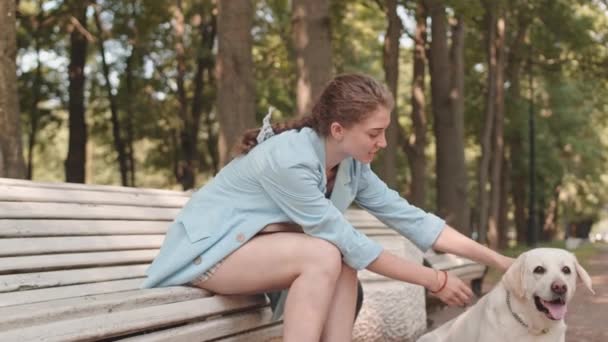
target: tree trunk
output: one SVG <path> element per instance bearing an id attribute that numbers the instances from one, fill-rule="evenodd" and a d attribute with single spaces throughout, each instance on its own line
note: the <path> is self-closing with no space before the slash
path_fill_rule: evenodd
<path id="1" fill-rule="evenodd" d="M 506 228 L 498 225 L 500 210 L 501 184 L 501 177 L 504 149 L 504 77 L 505 55 L 505 34 L 506 24 L 504 16 L 501 10 L 499 9 L 496 22 L 496 38 L 494 43 L 496 54 L 496 74 L 494 87 L 496 95 L 492 102 L 494 109 L 494 115 L 492 164 L 491 185 L 490 212 L 488 228 L 488 240 L 490 247 L 497 249 L 499 246 L 499 241 L 501 234 L 499 231 Z"/>
<path id="2" fill-rule="evenodd" d="M 463 63 L 464 23 L 458 19 L 452 31 L 452 42 L 451 49 L 448 48 L 447 20 L 445 6 L 442 1 L 434 0 L 427 0 L 427 8 L 432 19 L 432 33 L 430 59 L 432 102 L 434 121 L 434 132 L 436 139 L 437 208 L 439 215 L 446 219 L 448 223 L 466 235 L 470 236 L 466 170 L 464 160 L 464 131 L 463 114 L 464 108 L 463 95 L 464 67 Z"/>
<path id="3" fill-rule="evenodd" d="M 331 79 L 332 69 L 331 36 L 330 25 L 329 0 L 292 0 L 292 30 L 297 73 L 297 114 L 301 116 L 310 113 L 311 109 L 327 82 Z"/>
<path id="4" fill-rule="evenodd" d="M 387 145 L 382 154 L 381 167 L 379 171 L 380 176 L 390 188 L 397 189 L 397 167 L 396 162 L 399 124 L 397 110 L 397 104 L 398 94 L 397 90 L 398 86 L 399 64 L 399 39 L 401 35 L 402 25 L 401 21 L 397 13 L 397 0 L 386 0 L 385 5 L 385 11 L 388 21 L 388 25 L 384 40 L 383 55 L 383 66 L 387 85 L 395 100 L 395 106 L 391 113 L 391 123 L 387 130 L 386 135 Z"/>
<path id="5" fill-rule="evenodd" d="M 446 139 L 440 143 L 438 138 L 438 144 L 444 153 L 437 154 L 447 163 L 447 169 L 442 169 L 442 177 L 448 177 L 449 181 L 445 182 L 439 193 L 443 193 L 446 207 L 450 208 L 449 213 L 455 217 L 454 224 L 465 235 L 470 236 L 470 209 L 468 203 L 468 187 L 467 174 L 464 151 L 465 147 L 464 140 L 464 51 L 465 25 L 462 17 L 457 17 L 452 28 L 452 41 L 450 55 L 451 63 L 451 79 L 452 85 L 449 95 L 452 109 L 451 118 L 445 117 L 447 113 L 442 113 L 442 119 L 438 126 L 445 128 L 437 137 L 442 137 L 444 132 Z"/>
<path id="6" fill-rule="evenodd" d="M 501 184 L 500 203 L 499 208 L 500 208 L 498 220 L 498 226 L 502 228 L 498 230 L 499 234 L 498 245 L 499 250 L 505 250 L 508 246 L 508 217 L 509 207 L 508 198 L 510 186 L 510 166 L 505 152 L 503 155 L 502 163 Z"/>
<path id="7" fill-rule="evenodd" d="M 213 10 L 209 9 L 210 15 L 208 20 L 201 20 L 199 27 L 200 36 L 201 40 L 198 48 L 197 59 L 197 66 L 194 79 L 194 91 L 191 110 L 191 115 L 193 123 L 190 133 L 195 142 L 197 137 L 203 112 L 207 112 L 208 117 L 211 110 L 210 105 L 205 108 L 204 93 L 205 86 L 211 86 L 214 64 L 213 54 L 212 50 L 216 35 L 217 23 L 216 17 Z M 205 157 L 201 151 L 199 155 L 191 154 L 188 158 L 197 159 L 204 162 Z M 205 18 L 205 8 L 201 5 L 201 17 Z M 207 79 L 208 83 L 205 85 L 205 73 L 209 76 Z M 208 139 L 213 138 L 209 135 Z M 210 100 L 205 103 L 211 103 Z"/>
<path id="8" fill-rule="evenodd" d="M 25 169 L 21 137 L 20 116 L 19 100 L 17 88 L 16 57 L 17 50 L 16 41 L 16 1 L 8 0 L 0 2 L 0 177 L 21 178 L 25 178 Z"/>
<path id="9" fill-rule="evenodd" d="M 413 131 L 410 136 L 403 131 L 403 137 L 401 143 L 408 159 L 411 175 L 411 180 L 408 197 L 410 203 L 420 208 L 424 208 L 426 196 L 426 158 L 425 154 L 426 142 L 426 128 L 427 124 L 426 111 L 425 88 L 425 66 L 427 62 L 426 57 L 427 30 L 426 23 L 427 16 L 426 9 L 422 1 L 418 1 L 416 12 L 416 23 L 412 85 L 411 97 L 412 107 L 412 119 Z"/>
<path id="10" fill-rule="evenodd" d="M 514 219 L 516 227 L 518 243 L 527 243 L 526 193 L 526 175 L 520 171 L 523 166 L 521 159 L 524 154 L 522 143 L 523 139 L 520 127 L 512 127 L 509 131 L 507 138 L 511 167 L 509 171 L 514 212 Z M 521 110 L 521 95 L 520 78 L 523 60 L 522 53 L 528 28 L 531 20 L 526 13 L 520 13 L 517 17 L 517 29 L 513 39 L 509 44 L 509 53 L 507 57 L 507 62 L 505 76 L 510 85 L 507 94 L 509 98 L 508 104 L 512 107 L 506 109 L 512 115 L 517 115 Z"/>
<path id="11" fill-rule="evenodd" d="M 220 157 L 220 165 L 224 165 L 230 161 L 232 148 L 242 133 L 248 128 L 252 128 L 255 124 L 255 93 L 252 54 L 252 37 L 250 33 L 253 19 L 253 3 L 248 0 L 234 0 L 232 1 L 218 1 L 218 49 L 216 69 L 218 86 L 217 97 L 217 110 L 220 127 L 219 149 Z"/>
<path id="12" fill-rule="evenodd" d="M 127 101 L 126 106 L 126 148 L 129 179 L 131 186 L 135 187 L 137 186 L 136 182 L 134 148 L 134 124 L 133 126 L 135 112 L 134 109 L 133 101 Z M 137 45 L 134 41 L 130 55 L 126 58 L 125 75 L 125 84 L 127 96 L 135 96 L 136 92 L 135 88 L 133 84 L 134 62 L 136 58 L 138 49 Z"/>
<path id="13" fill-rule="evenodd" d="M 30 122 L 29 131 L 27 134 L 28 142 L 27 149 L 26 172 L 26 178 L 32 181 L 34 168 L 33 161 L 33 156 L 34 150 L 37 140 L 38 128 L 41 114 L 38 108 L 38 102 L 40 101 L 42 82 L 42 67 L 40 53 L 40 44 L 39 37 L 41 30 L 43 15 L 42 1 L 38 1 L 38 14 L 35 21 L 34 38 L 34 46 L 36 53 L 36 67 L 34 81 L 32 88 L 33 95 L 30 107 Z"/>
<path id="14" fill-rule="evenodd" d="M 122 186 L 129 186 L 129 180 L 127 159 L 127 155 L 124 141 L 122 137 L 121 129 L 121 125 L 118 112 L 118 107 L 117 102 L 112 90 L 112 86 L 110 80 L 110 73 L 109 66 L 106 60 L 104 43 L 105 35 L 99 17 L 99 8 L 96 6 L 94 13 L 95 24 L 98 32 L 98 37 L 97 39 L 99 46 L 102 63 L 103 76 L 106 84 L 106 88 L 108 99 L 110 106 L 113 139 L 114 141 L 114 147 L 117 153 Z"/>
<path id="15" fill-rule="evenodd" d="M 495 109 L 494 102 L 496 95 L 497 54 L 495 42 L 496 40 L 496 5 L 492 2 L 485 1 L 485 23 L 487 26 L 486 38 L 487 56 L 487 86 L 485 104 L 485 112 L 484 123 L 481 134 L 481 157 L 479 162 L 478 177 L 478 185 L 477 218 L 478 241 L 482 243 L 487 243 L 489 205 L 488 178 L 492 149 L 492 142 L 491 137 L 495 122 Z"/>
<path id="16" fill-rule="evenodd" d="M 68 152 L 65 164 L 66 182 L 85 183 L 87 131 L 85 116 L 84 94 L 85 90 L 85 75 L 84 71 L 86 59 L 87 41 L 86 33 L 87 21 L 86 15 L 87 7 L 87 2 L 71 1 L 72 21 L 70 61 L 68 70 L 69 84 L 69 141 Z"/>

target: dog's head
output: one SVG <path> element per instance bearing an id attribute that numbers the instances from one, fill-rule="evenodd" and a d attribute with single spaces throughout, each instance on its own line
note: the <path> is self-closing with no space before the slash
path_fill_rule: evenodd
<path id="1" fill-rule="evenodd" d="M 565 315 L 567 308 L 567 304 L 574 294 L 576 287 L 577 277 L 581 279 L 587 289 L 594 293 L 588 273 L 582 268 L 573 254 L 565 250 L 553 248 L 537 248 L 521 254 L 503 276 L 502 281 L 507 290 L 534 306 L 539 312 L 544 313 L 547 318 L 553 320 L 561 320 Z"/>

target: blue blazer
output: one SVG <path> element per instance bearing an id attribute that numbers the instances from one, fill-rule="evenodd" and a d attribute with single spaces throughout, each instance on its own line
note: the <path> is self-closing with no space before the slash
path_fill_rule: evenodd
<path id="1" fill-rule="evenodd" d="M 178 215 L 168 230 L 159 253 L 146 272 L 147 278 L 143 284 L 143 288 L 185 284 L 204 272 L 252 238 L 268 224 L 280 222 L 292 222 L 301 226 L 306 234 L 329 241 L 340 250 L 345 263 L 357 270 L 367 267 L 382 251 L 381 245 L 355 229 L 342 215 L 353 201 L 410 240 L 424 251 L 432 245 L 445 225 L 443 220 L 409 204 L 375 175 L 368 165 L 348 157 L 340 163 L 330 199 L 325 198 L 326 189 L 325 154 L 324 140 L 310 127 L 281 133 L 266 140 L 244 155 L 233 160 L 220 171 L 215 178 L 196 192 Z"/>

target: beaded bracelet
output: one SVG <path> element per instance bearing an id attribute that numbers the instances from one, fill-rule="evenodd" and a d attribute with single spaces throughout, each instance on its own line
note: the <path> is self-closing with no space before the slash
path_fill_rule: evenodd
<path id="1" fill-rule="evenodd" d="M 446 271 L 442 270 L 440 271 L 444 273 L 444 280 L 442 284 L 439 289 L 435 291 L 429 290 L 432 294 L 436 294 L 440 292 L 444 289 L 447 284 L 448 276 Z M 439 273 L 436 269 L 437 278 L 439 281 Z"/>

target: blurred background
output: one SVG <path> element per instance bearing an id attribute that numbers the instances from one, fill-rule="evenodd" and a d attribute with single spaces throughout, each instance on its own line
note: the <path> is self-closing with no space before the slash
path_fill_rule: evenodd
<path id="1" fill-rule="evenodd" d="M 495 248 L 574 238 L 608 241 L 608 0 L 467 0 L 459 1 L 437 0 L 173 0 L 21 1 L 0 0 L 0 176 L 40 181 L 88 183 L 189 190 L 205 184 L 231 157 L 230 150 L 245 128 L 256 127 L 272 105 L 274 122 L 307 114 L 326 82 L 339 73 L 364 72 L 386 83 L 397 101 L 388 135 L 389 146 L 372 165 L 379 175 L 413 204 L 444 216 L 455 228 Z"/>

